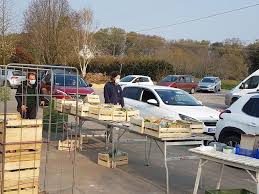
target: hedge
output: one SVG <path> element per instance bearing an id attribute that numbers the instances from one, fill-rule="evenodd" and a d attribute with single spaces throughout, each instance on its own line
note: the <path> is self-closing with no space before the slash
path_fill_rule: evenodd
<path id="1" fill-rule="evenodd" d="M 163 77 L 169 74 L 175 74 L 173 65 L 163 60 L 156 59 L 154 58 L 144 57 L 140 58 L 130 57 L 118 58 L 112 57 L 106 56 L 108 57 L 99 57 L 92 60 L 88 67 L 87 71 L 93 73 L 100 73 L 109 74 L 114 71 L 120 71 L 120 70 L 122 66 L 122 70 L 121 73 L 123 76 L 133 74 L 150 76 L 153 80 L 157 81 L 161 79 Z"/>

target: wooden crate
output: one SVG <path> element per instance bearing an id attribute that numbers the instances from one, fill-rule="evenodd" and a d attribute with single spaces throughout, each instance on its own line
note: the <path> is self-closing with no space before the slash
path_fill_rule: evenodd
<path id="1" fill-rule="evenodd" d="M 125 111 L 115 110 L 113 112 L 113 120 L 112 118 L 113 121 L 124 122 L 127 120 L 127 116 Z"/>
<path id="2" fill-rule="evenodd" d="M 140 115 L 140 111 L 138 110 L 126 110 L 127 117 L 127 121 L 130 122 L 130 119 L 133 117 L 139 117 Z"/>
<path id="3" fill-rule="evenodd" d="M 2 194 L 39 194 L 39 186 L 37 185 L 33 186 L 25 185 L 23 186 L 21 186 L 17 189 L 9 189 L 11 190 L 7 189 L 3 191 L 5 192 Z"/>
<path id="4" fill-rule="evenodd" d="M 175 128 L 164 128 L 162 127 L 158 124 L 147 122 L 146 124 L 145 122 L 145 127 L 144 132 L 145 134 L 159 138 L 169 138 L 186 137 L 190 137 L 191 135 L 191 130 L 189 125 L 189 127 L 185 126 L 179 126 Z"/>
<path id="5" fill-rule="evenodd" d="M 144 132 L 144 118 L 140 117 L 131 117 L 130 122 L 131 123 L 130 130 L 143 134 Z"/>
<path id="6" fill-rule="evenodd" d="M 58 150 L 61 151 L 74 151 L 75 149 L 80 147 L 80 142 L 79 140 L 75 141 L 76 140 L 71 140 L 67 139 L 69 140 L 61 141 L 59 139 Z"/>
<path id="7" fill-rule="evenodd" d="M 109 154 L 105 153 L 98 153 L 98 164 L 106 167 L 111 168 L 112 166 L 112 158 Z M 115 166 L 127 165 L 128 163 L 128 153 L 124 152 L 122 152 L 121 155 L 117 156 L 115 156 L 115 162 L 114 166 L 117 167 Z"/>
<path id="8" fill-rule="evenodd" d="M 78 105 L 78 111 L 76 114 L 76 106 L 72 105 L 74 106 L 71 106 L 71 114 L 80 116 L 85 117 L 83 116 L 88 116 L 89 108 L 89 104 L 87 103 L 85 103 L 81 105 Z"/>
<path id="9" fill-rule="evenodd" d="M 6 129 L 5 140 L 4 137 L 4 131 L 3 122 L 0 122 L 0 143 L 4 144 L 5 143 L 11 143 L 30 142 L 37 142 L 42 141 L 42 120 L 36 119 L 20 119 L 22 120 L 17 120 L 7 121 L 6 125 Z"/>
<path id="10" fill-rule="evenodd" d="M 62 112 L 63 112 L 64 105 L 69 105 L 77 102 L 75 100 L 61 99 L 55 99 L 55 101 L 56 107 L 55 107 L 57 111 Z"/>
<path id="11" fill-rule="evenodd" d="M 6 115 L 6 119 L 9 120 L 17 120 L 21 119 L 21 115 L 18 113 L 7 113 Z M 4 120 L 4 114 L 0 114 L 0 120 Z"/>
<path id="12" fill-rule="evenodd" d="M 85 103 L 94 104 L 100 104 L 100 99 L 99 95 L 95 95 L 91 94 L 92 95 L 87 95 L 84 100 Z"/>
<path id="13" fill-rule="evenodd" d="M 34 162 L 37 161 L 37 165 L 39 165 L 37 160 L 40 160 L 41 150 L 42 143 L 24 143 L 22 144 L 12 144 L 0 145 L 0 153 L 1 151 L 0 158 L 1 156 L 0 161 L 2 161 L 3 152 L 4 153 L 5 153 L 4 157 L 4 161 L 5 169 L 7 169 L 7 170 L 16 165 L 17 166 L 21 166 L 22 168 L 24 164 L 27 168 L 31 161 L 31 164 L 34 165 Z"/>
<path id="14" fill-rule="evenodd" d="M 204 133 L 204 126 L 202 122 L 194 122 L 190 123 L 190 126 L 192 134 L 200 134 Z"/>
<path id="15" fill-rule="evenodd" d="M 87 116 L 100 120 L 113 120 L 113 110 L 114 112 L 113 108 L 107 107 L 109 106 L 99 105 L 95 106 L 91 105 L 89 108 L 89 115 Z"/>

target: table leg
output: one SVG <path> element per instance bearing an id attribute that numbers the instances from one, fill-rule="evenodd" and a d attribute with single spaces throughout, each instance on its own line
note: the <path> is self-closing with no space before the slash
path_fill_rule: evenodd
<path id="1" fill-rule="evenodd" d="M 114 135 L 115 131 L 114 127 L 111 128 L 112 134 L 112 168 L 113 168 L 117 167 L 115 165 L 115 133 Z"/>
<path id="2" fill-rule="evenodd" d="M 82 134 L 82 129 L 83 123 L 82 119 L 79 118 L 79 148 L 81 152 L 83 149 L 83 145 L 82 147 L 83 141 L 81 138 Z M 77 133 L 76 134 L 77 136 Z"/>
<path id="3" fill-rule="evenodd" d="M 146 140 L 150 139 L 149 140 L 149 146 L 147 151 L 147 143 L 148 141 L 145 142 L 145 165 L 148 166 L 150 165 L 150 159 L 151 151 L 152 139 L 151 139 L 146 136 Z"/>
<path id="4" fill-rule="evenodd" d="M 201 176 L 203 161 L 203 159 L 200 159 L 197 173 L 195 184 L 193 194 L 197 194 L 198 189 Z"/>
<path id="5" fill-rule="evenodd" d="M 256 174 L 256 178 L 257 190 L 257 194 L 259 194 L 259 171 L 257 171 Z"/>
<path id="6" fill-rule="evenodd" d="M 216 189 L 219 190 L 220 188 L 222 177 L 224 169 L 224 164 L 221 164 L 220 172 L 220 176 L 218 181 Z"/>
<path id="7" fill-rule="evenodd" d="M 166 184 L 167 194 L 171 193 L 170 192 L 169 181 L 169 173 L 167 163 L 167 143 L 168 142 L 164 141 L 164 161 L 166 172 Z"/>

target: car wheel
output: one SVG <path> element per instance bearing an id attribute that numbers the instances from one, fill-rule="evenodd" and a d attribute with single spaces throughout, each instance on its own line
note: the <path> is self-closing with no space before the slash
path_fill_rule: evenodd
<path id="1" fill-rule="evenodd" d="M 233 135 L 226 137 L 224 137 L 218 141 L 222 142 L 220 143 L 224 143 L 227 144 L 229 146 L 235 147 L 236 145 L 240 144 L 241 139 L 240 135 L 236 134 L 233 134 Z"/>
<path id="2" fill-rule="evenodd" d="M 195 89 L 193 87 L 190 91 L 190 94 L 194 94 L 195 93 Z"/>

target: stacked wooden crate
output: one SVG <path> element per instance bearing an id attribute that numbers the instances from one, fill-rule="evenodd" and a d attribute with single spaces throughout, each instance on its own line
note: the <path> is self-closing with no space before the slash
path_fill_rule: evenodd
<path id="1" fill-rule="evenodd" d="M 87 95 L 84 100 L 84 101 L 79 103 L 78 105 L 78 109 L 76 113 L 76 104 L 72 104 L 71 107 L 71 109 L 70 113 L 74 115 L 83 116 L 81 117 L 88 116 L 89 111 L 89 107 L 92 106 L 98 106 L 100 103 L 100 99 L 98 95 Z"/>
<path id="2" fill-rule="evenodd" d="M 3 121 L 0 121 L 0 138 L 1 142 L 0 147 L 1 155 L 1 175 L 0 179 L 1 186 L 4 194 L 39 194 L 39 179 L 40 161 L 42 141 L 42 120 L 8 120 L 5 126 L 6 130 L 4 130 L 4 125 Z"/>
<path id="3" fill-rule="evenodd" d="M 60 112 L 64 112 L 65 108 L 64 110 L 66 104 L 70 104 L 77 101 L 73 100 L 63 99 L 55 99 L 55 109 Z"/>

